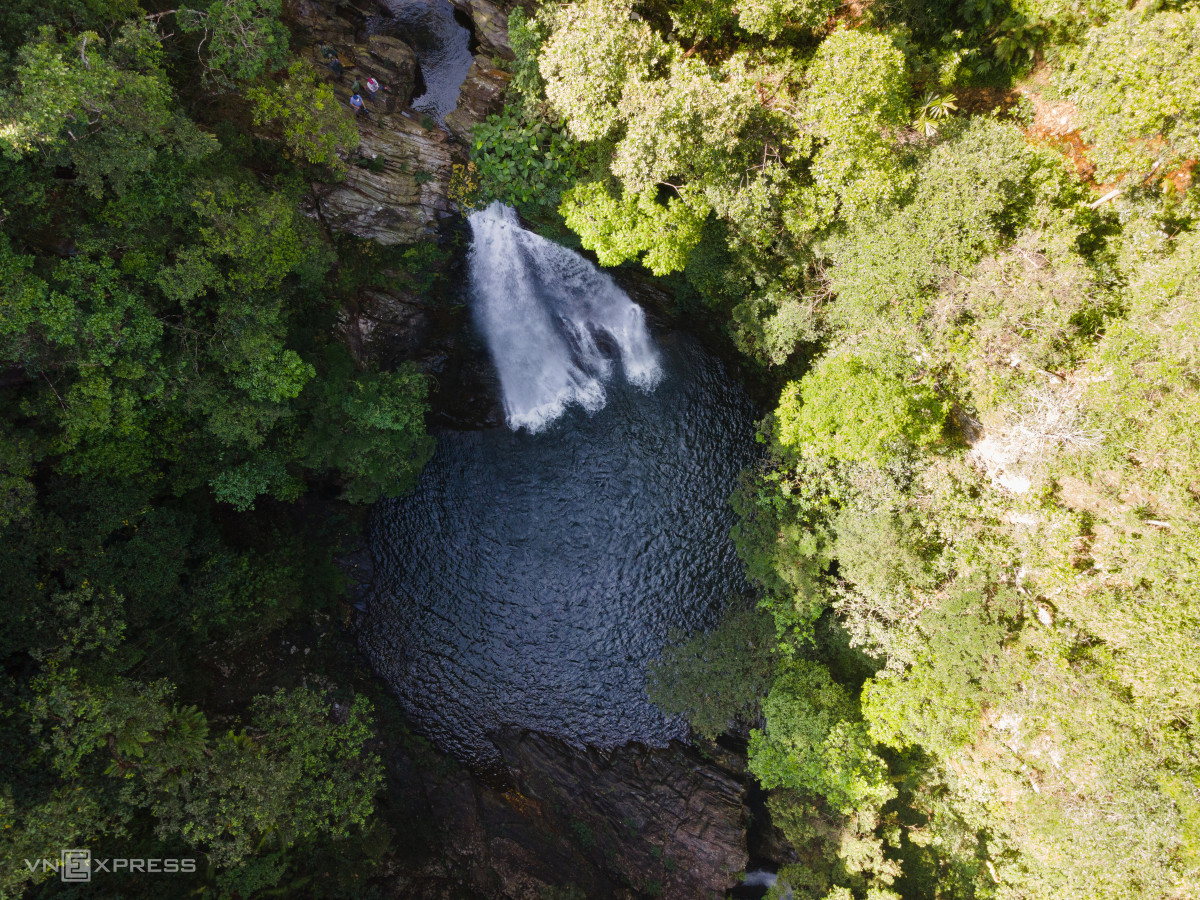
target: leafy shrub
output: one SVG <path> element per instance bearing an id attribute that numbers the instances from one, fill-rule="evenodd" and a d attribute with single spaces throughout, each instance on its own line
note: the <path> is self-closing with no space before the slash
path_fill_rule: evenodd
<path id="1" fill-rule="evenodd" d="M 832 681 L 826 668 L 820 664 L 799 660 L 787 667 L 775 682 L 763 707 L 766 728 L 751 732 L 749 768 L 765 787 L 802 790 L 824 798 L 834 809 L 847 813 L 859 806 L 876 810 L 896 794 L 887 780 L 887 767 L 872 750 L 873 743 L 858 715 L 855 703 L 843 688 Z"/>
<path id="2" fill-rule="evenodd" d="M 470 205 L 481 207 L 497 200 L 521 209 L 547 211 L 557 207 L 563 194 L 580 174 L 584 158 L 581 148 L 561 128 L 536 114 L 508 106 L 500 113 L 492 115 L 474 127 L 470 177 L 477 182 L 473 190 L 462 190 L 462 198 Z"/>
<path id="3" fill-rule="evenodd" d="M 610 266 L 637 259 L 657 275 L 665 275 L 684 268 L 689 252 L 699 241 L 707 211 L 699 211 L 685 199 L 677 196 L 669 197 L 665 203 L 659 201 L 657 190 L 651 189 L 639 195 L 626 192 L 617 198 L 602 181 L 578 184 L 564 195 L 560 211 L 568 226 L 579 235 L 584 245 L 595 252 L 601 264 Z"/>

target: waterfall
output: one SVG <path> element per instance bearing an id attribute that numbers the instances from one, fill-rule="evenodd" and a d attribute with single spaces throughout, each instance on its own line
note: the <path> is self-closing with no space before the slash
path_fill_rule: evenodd
<path id="1" fill-rule="evenodd" d="M 539 432 L 574 403 L 593 413 L 605 405 L 604 383 L 611 375 L 616 355 L 626 380 L 646 390 L 652 389 L 661 377 L 659 358 L 646 327 L 644 312 L 605 274 L 576 253 L 521 228 L 514 210 L 498 202 L 469 216 L 474 241 L 470 252 L 470 276 L 474 311 L 500 378 L 507 421 L 511 428 Z"/>
<path id="2" fill-rule="evenodd" d="M 763 869 L 748 870 L 742 883 L 747 887 L 765 887 L 769 888 L 775 885 L 778 877 L 777 874 Z"/>

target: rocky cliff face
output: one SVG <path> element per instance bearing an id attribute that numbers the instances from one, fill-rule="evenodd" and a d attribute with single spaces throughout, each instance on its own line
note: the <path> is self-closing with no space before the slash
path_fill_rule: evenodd
<path id="1" fill-rule="evenodd" d="M 445 117 L 446 127 L 462 145 L 470 148 L 473 126 L 501 107 L 503 92 L 512 76 L 508 73 L 495 68 L 490 57 L 479 52 L 467 75 L 462 88 L 457 108 Z"/>
<path id="2" fill-rule="evenodd" d="M 319 217 L 327 227 L 388 245 L 411 243 L 432 236 L 441 222 L 454 213 L 447 195 L 455 151 L 447 132 L 437 127 L 427 127 L 409 110 L 390 114 L 376 110 L 369 113 L 370 118 L 359 120 L 360 142 L 357 159 L 350 165 L 343 181 L 333 184 L 314 184 L 313 192 Z"/>
<path id="3" fill-rule="evenodd" d="M 735 756 L 703 761 L 695 752 L 678 746 L 659 751 L 630 745 L 610 752 L 580 751 L 551 738 L 525 731 L 502 735 L 498 742 L 516 781 L 506 787 L 487 787 L 461 769 L 439 777 L 417 772 L 413 760 L 401 752 L 393 755 L 392 776 L 419 793 L 405 793 L 414 817 L 435 822 L 445 855 L 394 879 L 401 896 L 419 900 L 466 895 L 493 900 L 541 900 L 546 897 L 627 899 L 658 896 L 670 900 L 707 900 L 721 898 L 747 864 L 745 792 L 739 760 Z"/>
<path id="4" fill-rule="evenodd" d="M 287 13 L 308 46 L 304 54 L 325 76 L 341 102 L 348 104 L 353 84 L 374 76 L 386 89 L 359 119 L 360 145 L 341 183 L 314 185 L 311 210 L 327 227 L 388 245 L 410 243 L 434 236 L 442 223 L 456 212 L 448 196 L 453 163 L 466 161 L 472 125 L 500 108 L 508 74 L 495 68 L 491 59 L 513 56 L 507 44 L 507 18 L 499 7 L 485 0 L 471 0 L 465 11 L 473 16 L 478 5 L 480 18 L 472 20 L 481 52 L 464 83 L 457 110 L 449 115 L 445 127 L 410 109 L 409 104 L 423 89 L 416 53 L 396 34 L 389 33 L 388 8 L 375 0 L 290 0 Z M 346 70 L 338 81 L 319 50 L 323 45 L 336 50 Z"/>

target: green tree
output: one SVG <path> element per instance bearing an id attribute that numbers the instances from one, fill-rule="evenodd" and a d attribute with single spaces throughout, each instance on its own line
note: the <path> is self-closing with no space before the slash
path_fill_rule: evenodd
<path id="1" fill-rule="evenodd" d="M 586 0 L 545 10 L 552 33 L 539 53 L 539 68 L 546 81 L 546 97 L 567 124 L 573 136 L 580 140 L 599 140 L 611 135 L 620 122 L 619 104 L 628 86 L 650 77 L 654 68 L 668 59 L 668 47 L 645 22 L 633 19 L 633 0 Z"/>
<path id="2" fill-rule="evenodd" d="M 781 445 L 849 461 L 883 461 L 887 456 L 908 448 L 927 449 L 939 440 L 947 411 L 944 401 L 928 386 L 912 383 L 869 364 L 857 356 L 840 355 L 824 358 L 799 382 L 791 382 L 784 390 L 776 416 L 778 424 L 777 439 Z"/>
<path id="3" fill-rule="evenodd" d="M 888 781 L 886 764 L 871 750 L 873 743 L 857 713 L 856 705 L 846 691 L 830 679 L 827 669 L 817 663 L 799 660 L 789 665 L 776 680 L 763 706 L 766 728 L 751 732 L 749 768 L 765 787 L 801 790 L 820 796 L 833 808 L 846 814 L 864 806 L 876 810 L 896 795 Z"/>
<path id="4" fill-rule="evenodd" d="M 345 155 L 357 148 L 359 140 L 357 129 L 349 112 L 337 99 L 331 88 L 320 80 L 309 66 L 296 61 L 290 67 L 283 83 L 251 87 L 246 96 L 253 104 L 254 122 L 259 125 L 268 125 L 280 129 L 285 144 L 297 157 L 313 164 L 327 166 L 337 174 L 345 173 Z"/>
<path id="5" fill-rule="evenodd" d="M 162 52 L 157 31 L 150 23 L 135 21 L 121 28 L 116 39 L 108 48 L 97 34 L 90 32 L 61 42 L 50 29 L 43 29 L 37 42 L 22 48 L 15 84 L 0 90 L 0 151 L 17 158 L 36 152 L 73 168 L 92 197 L 100 198 L 106 185 L 120 192 L 128 187 L 134 174 L 151 170 L 163 161 L 164 151 L 173 151 L 190 158 L 212 150 L 211 140 L 172 109 L 172 92 L 161 70 Z"/>
<path id="6" fill-rule="evenodd" d="M 428 382 L 410 363 L 393 372 L 352 373 L 353 364 L 341 347 L 330 350 L 327 372 L 314 387 L 313 421 L 303 440 L 300 457 L 310 469 L 338 471 L 344 483 L 343 496 L 353 502 L 371 502 L 381 496 L 396 496 L 412 487 L 418 474 L 433 452 L 433 439 L 426 434 L 424 420 Z"/>
<path id="7" fill-rule="evenodd" d="M 1116 17 L 1110 24 L 1089 30 L 1087 39 L 1057 76 L 1064 93 L 1077 104 L 1087 137 L 1097 145 L 1089 155 L 1098 164 L 1102 177 L 1110 178 L 1126 173 L 1147 173 L 1157 156 L 1159 163 L 1171 164 L 1200 153 L 1197 133 L 1200 128 L 1200 105 L 1195 87 L 1200 81 L 1200 10 L 1189 4 L 1179 9 L 1151 12 L 1152 7 Z"/>
<path id="8" fill-rule="evenodd" d="M 689 252 L 700 240 L 706 210 L 697 210 L 688 197 L 672 196 L 664 203 L 658 201 L 658 190 L 651 189 L 639 195 L 625 192 L 617 199 L 603 182 L 586 182 L 577 185 L 564 194 L 560 211 L 567 225 L 579 235 L 584 246 L 595 251 L 602 265 L 616 265 L 629 260 L 638 259 L 655 274 L 664 275 L 683 268 Z"/>
<path id="9" fill-rule="evenodd" d="M 190 844 L 206 851 L 211 861 L 225 866 L 243 861 L 268 837 L 280 850 L 323 834 L 347 835 L 352 827 L 363 825 L 372 812 L 375 793 L 383 779 L 379 758 L 362 747 L 371 734 L 371 704 L 361 695 L 339 710 L 313 690 L 301 688 L 260 697 L 254 701 L 248 728 L 217 738 L 199 765 L 186 769 L 182 778 L 160 777 L 146 786 L 161 836 L 181 836 Z"/>
<path id="10" fill-rule="evenodd" d="M 818 141 L 811 163 L 812 187 L 795 196 L 790 214 L 793 231 L 811 231 L 831 223 L 835 213 L 849 222 L 878 209 L 901 196 L 911 176 L 902 167 L 890 135 L 907 124 L 909 88 L 905 57 L 888 35 L 840 29 L 820 44 L 806 75 L 809 86 L 795 115 L 798 126 Z"/>
<path id="11" fill-rule="evenodd" d="M 737 5 L 739 24 L 748 31 L 772 39 L 776 38 L 787 29 L 817 29 L 838 9 L 835 0 L 750 0 Z"/>
<path id="12" fill-rule="evenodd" d="M 955 585 L 941 604 L 922 612 L 919 627 L 926 641 L 919 661 L 902 674 L 889 673 L 868 683 L 863 692 L 863 710 L 875 739 L 897 748 L 917 744 L 949 758 L 954 750 L 971 742 L 977 730 L 985 702 L 1000 703 L 1008 687 L 1004 670 L 1005 645 L 1013 632 L 1018 631 L 1022 606 L 1018 594 L 1002 589 L 992 590 L 978 582 Z"/>
<path id="13" fill-rule="evenodd" d="M 751 713 L 769 689 L 775 669 L 775 625 L 770 615 L 750 607 L 731 605 L 725 612 L 719 625 L 713 631 L 698 634 L 667 648 L 661 660 L 649 666 L 647 694 L 654 703 L 670 715 L 683 715 L 696 733 L 713 741 L 738 717 Z"/>
<path id="14" fill-rule="evenodd" d="M 230 91 L 237 83 L 250 82 L 281 67 L 286 63 L 288 50 L 288 31 L 281 19 L 282 0 L 215 0 L 206 7 L 182 7 L 175 13 L 180 27 L 186 33 L 199 33 L 203 35 L 201 46 L 204 52 L 205 74 L 218 87 Z"/>

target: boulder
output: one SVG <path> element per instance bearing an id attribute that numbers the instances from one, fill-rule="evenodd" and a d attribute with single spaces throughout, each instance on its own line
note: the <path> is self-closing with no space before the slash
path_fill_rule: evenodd
<path id="1" fill-rule="evenodd" d="M 451 0 L 453 6 L 472 22 L 475 40 L 478 51 L 490 57 L 494 56 L 507 60 L 516 59 L 508 39 L 508 13 L 518 5 L 529 5 L 509 0 Z"/>
<path id="2" fill-rule="evenodd" d="M 366 77 L 375 77 L 386 90 L 379 99 L 385 103 L 387 109 L 402 109 L 411 103 L 419 81 L 419 63 L 414 50 L 397 37 L 372 33 L 367 38 L 367 53 L 357 56 Z M 366 78 L 356 72 L 357 77 L 365 82 Z"/>
<path id="3" fill-rule="evenodd" d="M 489 57 L 478 53 L 462 86 L 456 108 L 445 116 L 445 125 L 452 135 L 468 147 L 471 143 L 473 128 L 476 123 L 484 120 L 489 114 L 500 111 L 503 105 L 503 93 L 511 77 L 510 73 L 495 68 Z"/>

